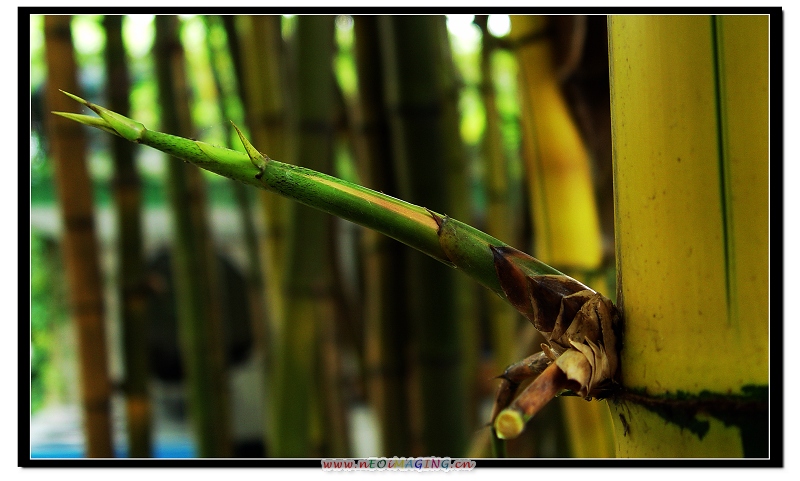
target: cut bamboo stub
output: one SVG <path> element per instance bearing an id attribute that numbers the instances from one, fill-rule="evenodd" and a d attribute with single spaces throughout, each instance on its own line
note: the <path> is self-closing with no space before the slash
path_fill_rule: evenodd
<path id="1" fill-rule="evenodd" d="M 524 429 L 526 423 L 547 403 L 570 384 L 569 380 L 558 364 L 554 362 L 543 371 L 516 399 L 509 407 L 500 412 L 494 423 L 494 429 L 500 439 L 512 439 L 518 437 Z"/>

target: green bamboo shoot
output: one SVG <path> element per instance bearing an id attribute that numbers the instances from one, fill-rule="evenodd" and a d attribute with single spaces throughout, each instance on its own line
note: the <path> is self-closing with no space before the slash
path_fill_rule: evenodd
<path id="1" fill-rule="evenodd" d="M 617 330 L 618 316 L 610 301 L 586 286 L 539 261 L 476 229 L 447 216 L 306 168 L 281 163 L 261 153 L 239 133 L 247 154 L 176 136 L 148 130 L 142 124 L 79 98 L 68 94 L 100 115 L 100 119 L 78 114 L 58 113 L 64 116 L 117 134 L 129 140 L 145 144 L 184 159 L 213 172 L 292 198 L 302 203 L 376 230 L 407 244 L 443 263 L 461 270 L 505 299 L 526 316 L 549 340 L 548 356 L 554 360 L 564 352 L 580 352 L 583 356 L 576 365 L 578 372 L 559 364 L 567 375 L 570 388 L 584 395 L 597 396 L 616 373 L 619 344 L 614 334 Z"/>

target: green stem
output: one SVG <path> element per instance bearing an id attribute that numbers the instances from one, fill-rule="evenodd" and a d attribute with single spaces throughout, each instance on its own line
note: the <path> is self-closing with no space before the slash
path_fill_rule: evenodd
<path id="1" fill-rule="evenodd" d="M 495 267 L 496 250 L 489 247 L 506 247 L 504 254 L 511 255 L 511 261 L 527 275 L 564 275 L 553 268 L 468 225 L 424 208 L 337 178 L 305 168 L 283 163 L 266 157 L 257 168 L 257 157 L 251 159 L 247 154 L 205 143 L 147 129 L 140 123 L 65 92 L 69 96 L 97 113 L 101 120 L 86 115 L 58 112 L 54 113 L 102 130 L 113 132 L 128 140 L 149 146 L 192 163 L 211 172 L 263 189 L 275 192 L 304 204 L 385 234 L 465 273 L 505 299 Z M 247 142 L 245 147 L 255 151 Z"/>

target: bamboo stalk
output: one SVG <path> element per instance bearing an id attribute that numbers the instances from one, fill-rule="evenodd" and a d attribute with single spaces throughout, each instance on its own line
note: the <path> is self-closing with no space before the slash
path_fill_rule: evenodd
<path id="1" fill-rule="evenodd" d="M 350 451 L 352 436 L 350 429 L 350 415 L 352 403 L 359 400 L 358 393 L 363 393 L 363 387 L 353 371 L 346 368 L 345 361 L 349 355 L 356 366 L 363 366 L 363 316 L 358 301 L 360 282 L 355 273 L 360 266 L 358 255 L 358 227 L 334 217 L 331 220 L 327 244 L 327 255 L 330 260 L 332 274 L 331 293 L 333 322 L 318 322 L 321 344 L 321 370 L 324 380 L 321 399 L 325 399 L 326 415 L 324 419 L 325 443 L 331 456 L 346 457 Z M 352 141 L 344 95 L 334 75 L 333 82 L 334 98 L 333 121 L 333 158 L 348 154 Z M 339 45 L 335 40 L 333 46 L 334 54 Z"/>
<path id="2" fill-rule="evenodd" d="M 266 292 L 259 238 L 254 220 L 251 190 L 239 182 L 229 182 L 239 211 L 243 233 L 243 240 L 248 261 L 245 271 L 246 286 L 250 316 L 250 323 L 253 340 L 253 356 L 263 376 L 265 386 L 269 383 L 266 361 L 266 355 L 272 342 L 265 296 Z M 224 46 L 212 44 L 210 29 L 223 26 L 216 16 L 205 16 L 204 20 L 208 32 L 206 36 L 206 47 L 209 52 L 211 71 L 215 87 L 219 112 L 223 119 L 231 118 L 228 106 L 229 100 L 226 96 L 241 96 L 241 89 L 238 80 L 242 74 L 242 70 L 238 40 L 233 29 L 228 29 L 226 43 L 228 54 L 234 65 L 236 85 L 233 92 L 226 92 L 222 84 L 221 62 L 224 56 Z M 263 455 L 268 456 L 268 430 L 262 429 L 262 435 L 264 450 Z M 226 139 L 231 140 L 234 131 L 232 125 L 226 124 Z M 233 26 L 233 19 L 226 16 L 225 26 Z M 263 385 L 257 393 L 263 395 Z M 262 402 L 263 407 L 267 404 Z"/>
<path id="3" fill-rule="evenodd" d="M 227 35 L 248 127 L 252 133 L 278 157 L 284 159 L 289 157 L 287 123 L 284 100 L 281 36 L 280 38 L 281 18 L 274 16 L 221 16 Z M 274 379 L 274 367 L 277 363 L 276 339 L 284 324 L 284 313 L 283 274 L 286 214 L 287 209 L 283 199 L 267 192 L 259 192 L 258 196 L 265 233 L 260 242 L 260 268 L 262 272 L 263 290 L 267 309 L 265 322 L 262 330 L 263 362 L 264 423 L 265 455 L 270 455 L 276 434 L 273 418 L 274 411 L 271 396 Z"/>
<path id="4" fill-rule="evenodd" d="M 150 457 L 152 451 L 151 406 L 149 396 L 149 373 L 148 324 L 146 314 L 146 291 L 144 271 L 141 182 L 134 161 L 133 144 L 114 136 L 112 147 L 115 162 L 114 195 L 116 202 L 119 230 L 119 281 L 124 352 L 125 382 L 128 446 L 128 457 Z M 124 115 L 128 113 L 130 84 L 125 51 L 122 36 L 122 16 L 111 15 L 103 17 L 106 34 L 106 65 L 110 107 Z"/>
<path id="5" fill-rule="evenodd" d="M 400 244 L 373 230 L 363 232 L 365 320 L 365 367 L 370 402 L 376 411 L 380 424 L 383 454 L 390 455 L 410 452 L 408 422 L 397 422 L 408 419 L 409 404 L 407 361 L 408 338 L 403 334 L 407 315 L 404 278 L 406 250 Z M 356 60 L 359 88 L 359 100 L 356 125 L 356 148 L 361 175 L 367 186 L 384 193 L 394 194 L 398 191 L 394 174 L 390 134 L 384 96 L 384 85 L 379 44 L 378 20 L 376 16 L 357 16 L 354 23 Z"/>
<path id="6" fill-rule="evenodd" d="M 294 206 L 290 214 L 284 281 L 286 300 L 286 321 L 278 340 L 280 353 L 275 390 L 276 415 L 273 420 L 276 424 L 275 455 L 285 457 L 311 456 L 317 450 L 325 434 L 313 421 L 321 422 L 322 416 L 313 417 L 310 411 L 324 408 L 312 404 L 323 377 L 316 368 L 317 350 L 308 347 L 320 345 L 318 337 L 321 330 L 317 323 L 330 323 L 333 319 L 332 264 L 330 256 L 320 246 L 328 244 L 331 219 L 322 213 L 303 206 Z M 296 58 L 298 72 L 297 97 L 298 122 L 296 134 L 297 163 L 321 171 L 330 171 L 332 167 L 333 143 L 334 79 L 331 67 L 334 33 L 333 17 L 321 16 L 304 16 L 297 19 Z M 335 403 L 336 399 L 329 399 L 325 402 Z"/>
<path id="7" fill-rule="evenodd" d="M 398 169 L 399 192 L 405 198 L 451 212 L 458 210 L 451 199 L 462 192 L 460 204 L 464 205 L 463 189 L 457 185 L 463 178 L 462 156 L 454 152 L 453 133 L 457 134 L 457 126 L 453 129 L 447 68 L 448 58 L 443 54 L 441 44 L 445 17 L 431 16 L 397 16 L 381 18 L 382 45 L 385 69 L 385 93 L 390 115 L 390 124 Z M 463 346 L 469 318 L 459 319 L 458 286 L 453 274 L 416 253 L 410 253 L 408 259 L 408 289 L 409 315 L 412 328 L 416 386 L 417 410 L 412 412 L 419 435 L 420 451 L 440 455 L 455 455 L 466 449 L 468 388 L 463 378 L 463 368 L 469 357 Z"/>
<path id="8" fill-rule="evenodd" d="M 448 215 L 470 222 L 474 209 L 470 189 L 469 164 L 460 130 L 461 121 L 460 110 L 461 79 L 454 62 L 449 34 L 445 17 L 441 16 L 436 23 L 440 56 L 439 71 L 438 75 L 441 92 L 441 122 L 446 151 L 444 167 L 446 172 L 445 177 L 447 181 L 446 196 Z M 483 346 L 479 321 L 479 290 L 467 277 L 452 275 L 454 286 L 455 315 L 458 320 L 460 339 L 461 365 L 460 370 L 466 395 L 466 412 L 468 433 L 483 426 L 484 422 L 479 419 L 481 380 L 473 374 L 479 371 L 483 356 Z M 464 450 L 468 441 L 465 433 Z"/>
<path id="9" fill-rule="evenodd" d="M 187 375 L 187 387 L 192 424 L 200 457 L 226 457 L 231 455 L 231 441 L 227 375 L 218 283 L 216 276 L 216 261 L 207 221 L 205 191 L 200 172 L 181 163 L 168 162 L 168 195 L 173 216 L 175 242 L 172 255 L 176 289 L 176 299 L 182 357 Z M 165 107 L 162 111 L 162 121 L 166 128 L 181 132 L 191 132 L 191 118 L 189 112 L 183 51 L 178 38 L 178 18 L 173 16 L 156 16 L 156 37 L 154 45 L 160 104 Z"/>
<path id="10" fill-rule="evenodd" d="M 63 249 L 71 314 L 77 337 L 81 404 L 87 457 L 113 457 L 112 429 L 110 417 L 110 404 L 111 386 L 108 372 L 104 315 L 103 290 L 94 225 L 91 182 L 86 165 L 86 139 L 83 131 L 74 129 L 74 125 L 62 118 L 55 118 L 48 121 L 59 208 L 63 226 Z M 78 91 L 77 70 L 74 56 L 70 26 L 71 16 L 45 16 L 45 47 L 48 70 L 48 85 L 61 84 L 74 91 Z M 52 88 L 48 88 L 46 96 L 47 104 L 52 108 L 69 110 L 71 106 Z"/>
<path id="11" fill-rule="evenodd" d="M 261 268 L 262 263 L 259 248 L 259 241 L 254 220 L 252 202 L 249 191 L 242 183 L 232 181 L 231 186 L 240 215 L 248 261 L 246 275 L 249 303 L 251 310 L 251 325 L 258 358 L 262 356 L 269 343 L 269 332 L 267 322 L 266 304 L 263 297 L 265 286 Z M 227 105 L 226 96 L 233 94 L 241 96 L 239 86 L 234 87 L 235 92 L 226 92 L 223 88 L 220 62 L 223 54 L 221 45 L 212 45 L 208 35 L 207 40 L 207 48 L 209 52 L 212 77 L 214 82 L 218 107 L 222 119 L 232 118 Z M 234 37 L 229 35 L 226 41 L 230 56 L 234 64 L 240 63 L 236 59 L 239 55 L 237 41 L 231 41 Z M 217 24 L 213 17 L 205 17 L 207 29 L 214 28 Z M 233 126 L 226 123 L 226 139 L 232 139 L 234 134 Z M 240 66 L 234 69 L 240 72 Z"/>
<path id="12" fill-rule="evenodd" d="M 335 16 L 317 16 L 298 19 L 295 58 L 298 78 L 296 95 L 298 119 L 297 127 L 298 165 L 323 169 L 318 148 L 309 148 L 308 143 L 323 145 L 328 152 L 324 171 L 333 172 L 337 147 L 346 135 L 344 116 L 344 100 L 331 67 L 336 51 Z M 319 249 L 316 241 L 306 239 L 312 249 L 319 250 L 324 259 L 327 281 L 320 291 L 319 314 L 314 317 L 316 332 L 318 384 L 314 399 L 320 406 L 315 410 L 321 417 L 320 425 L 322 446 L 321 455 L 344 457 L 350 452 L 349 409 L 346 399 L 343 365 L 344 352 L 352 344 L 344 334 L 345 305 L 342 288 L 340 245 L 343 237 L 337 226 L 338 219 L 326 215 L 326 238 L 320 241 L 327 248 Z M 326 101 L 313 98 L 318 91 Z M 301 248 L 299 243 L 293 243 L 292 249 Z"/>
<path id="13" fill-rule="evenodd" d="M 602 260 L 602 245 L 591 179 L 588 153 L 575 123 L 570 114 L 557 80 L 550 44 L 546 37 L 537 41 L 526 43 L 518 48 L 522 89 L 525 100 L 522 117 L 529 184 L 532 197 L 536 255 L 554 264 L 583 271 L 597 269 Z M 518 38 L 540 34 L 549 28 L 547 18 L 542 16 L 512 16 L 512 38 Z"/>
<path id="14" fill-rule="evenodd" d="M 760 457 L 769 455 L 767 398 L 769 390 L 768 244 L 769 192 L 768 108 L 769 104 L 769 18 L 765 16 L 612 16 L 609 21 L 616 220 L 618 295 L 626 318 L 622 378 L 627 392 L 612 406 L 617 438 L 618 457 Z"/>
<path id="15" fill-rule="evenodd" d="M 288 163 L 294 163 L 294 154 L 289 136 L 286 78 L 286 65 L 287 61 L 281 36 L 281 17 L 272 15 L 237 16 L 235 22 L 230 17 L 224 16 L 229 34 L 232 38 L 237 37 L 241 42 L 241 67 L 237 69 L 241 83 L 247 124 L 255 142 L 259 145 L 269 149 L 273 156 Z M 285 199 L 262 191 L 259 195 L 265 228 L 263 268 L 266 286 L 266 293 L 269 309 L 271 330 L 276 333 L 284 328 L 284 301 L 286 297 L 282 291 L 286 254 L 286 241 L 289 206 Z M 239 36 L 231 35 L 233 24 Z M 274 424 L 267 415 L 268 424 Z"/>

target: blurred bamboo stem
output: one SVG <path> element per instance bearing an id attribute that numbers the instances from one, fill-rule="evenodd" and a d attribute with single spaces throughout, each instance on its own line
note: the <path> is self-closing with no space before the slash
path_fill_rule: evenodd
<path id="1" fill-rule="evenodd" d="M 145 264 L 143 248 L 141 181 L 134 161 L 134 145 L 120 137 L 112 137 L 112 149 L 115 166 L 113 185 L 119 228 L 119 283 L 124 353 L 126 410 L 127 420 L 128 456 L 135 458 L 151 457 L 152 453 L 152 410 L 149 395 L 149 325 L 146 314 L 146 290 L 144 274 Z M 106 38 L 105 54 L 110 108 L 126 116 L 129 111 L 130 83 L 125 49 L 122 37 L 122 16 L 108 14 L 104 19 Z"/>
<path id="2" fill-rule="evenodd" d="M 198 446 L 198 452 L 201 457 L 228 457 L 231 453 L 231 436 L 229 422 L 228 382 L 218 283 L 216 276 L 216 259 L 207 221 L 205 190 L 200 172 L 178 162 L 168 162 L 168 192 L 174 227 L 174 240 L 172 256 L 181 351 L 187 375 L 189 409 Z M 162 122 L 165 128 L 186 134 L 192 131 L 187 94 L 184 54 L 178 36 L 178 18 L 174 16 L 156 16 L 156 36 L 154 47 L 159 94 L 159 101 L 162 106 Z"/>
<path id="3" fill-rule="evenodd" d="M 408 422 L 397 422 L 409 419 L 408 406 L 409 400 L 407 362 L 408 338 L 403 335 L 408 308 L 405 302 L 405 261 L 406 251 L 402 245 L 373 230 L 365 230 L 363 234 L 364 276 L 364 293 L 365 367 L 370 403 L 376 411 L 380 424 L 383 455 L 410 453 Z M 357 16 L 354 23 L 356 60 L 359 88 L 359 99 L 356 124 L 356 150 L 361 175 L 366 185 L 377 191 L 394 194 L 398 191 L 394 174 L 391 141 L 384 95 L 384 85 L 379 44 L 378 20 L 376 16 Z"/>
<path id="4" fill-rule="evenodd" d="M 404 198 L 453 213 L 459 209 L 453 201 L 456 194 L 464 191 L 456 184 L 463 181 L 463 158 L 455 150 L 458 130 L 448 123 L 455 122 L 449 102 L 451 79 L 449 60 L 442 50 L 444 16 L 392 16 L 379 18 L 384 64 L 385 92 L 398 169 L 399 192 Z M 417 431 L 417 447 L 412 446 L 412 452 L 440 455 L 460 455 L 466 447 L 468 388 L 464 380 L 463 367 L 467 361 L 463 343 L 467 323 L 458 318 L 459 310 L 458 287 L 452 273 L 412 251 L 408 257 L 408 298 L 413 340 L 414 364 L 412 375 L 416 402 L 411 403 L 412 429 Z M 465 204 L 463 196 L 458 203 Z"/>
<path id="5" fill-rule="evenodd" d="M 329 253 L 320 247 L 329 244 L 331 219 L 322 212 L 298 205 L 291 206 L 284 278 L 284 290 L 286 297 L 286 321 L 278 339 L 279 362 L 275 390 L 276 411 L 273 419 L 278 432 L 275 439 L 275 456 L 296 457 L 312 456 L 319 450 L 326 435 L 320 424 L 325 416 L 319 411 L 326 406 L 311 401 L 319 398 L 323 377 L 317 366 L 317 357 L 320 353 L 320 323 L 333 323 L 332 262 Z M 334 75 L 331 68 L 334 34 L 333 16 L 303 16 L 298 19 L 296 35 L 296 64 L 298 69 L 296 142 L 298 164 L 319 171 L 332 170 L 333 152 Z M 325 403 L 336 403 L 337 399 L 327 399 Z"/>
<path id="6" fill-rule="evenodd" d="M 514 229 L 509 207 L 509 181 L 501 138 L 500 119 L 496 103 L 496 95 L 492 73 L 492 55 L 494 51 L 494 40 L 487 28 L 488 15 L 477 15 L 475 21 L 482 33 L 480 66 L 481 76 L 481 91 L 485 113 L 486 123 L 482 145 L 482 151 L 486 168 L 486 184 L 488 203 L 486 214 L 486 229 L 490 235 L 503 239 L 513 239 Z M 495 296 L 487 296 L 488 301 L 494 359 L 494 371 L 499 372 L 516 360 L 515 352 L 519 315 Z"/>
<path id="7" fill-rule="evenodd" d="M 94 224 L 91 183 L 86 164 L 86 137 L 82 129 L 75 129 L 73 123 L 62 117 L 49 119 L 47 123 L 54 166 L 54 176 L 63 228 L 63 254 L 69 293 L 70 310 L 77 337 L 80 378 L 80 393 L 86 451 L 86 457 L 114 457 L 110 415 L 110 401 L 111 389 L 107 360 L 107 345 L 104 321 L 103 289 Z M 45 36 L 45 49 L 48 71 L 46 102 L 50 108 L 69 111 L 73 105 L 52 86 L 60 85 L 78 92 L 77 72 L 71 34 L 71 16 L 60 15 L 44 16 Z"/>
<path id="8" fill-rule="evenodd" d="M 439 16 L 436 25 L 438 49 L 441 60 L 437 75 L 439 87 L 441 91 L 441 122 L 445 148 L 444 166 L 446 170 L 446 198 L 448 215 L 461 219 L 471 224 L 474 210 L 473 197 L 470 190 L 471 180 L 469 175 L 470 163 L 461 135 L 460 103 L 462 80 L 454 62 L 450 38 L 446 18 Z M 466 400 L 465 411 L 467 432 L 480 428 L 486 423 L 479 415 L 481 381 L 474 373 L 479 372 L 483 354 L 483 345 L 479 321 L 479 303 L 480 289 L 466 277 L 451 273 L 454 285 L 455 316 L 458 321 L 460 340 L 461 363 L 460 370 L 465 391 Z M 468 434 L 464 433 L 464 450 L 466 447 Z"/>
<path id="9" fill-rule="evenodd" d="M 282 39 L 280 34 L 281 20 L 279 16 L 224 16 L 222 18 L 228 38 L 245 113 L 246 123 L 253 136 L 276 157 L 290 161 L 288 132 L 283 75 Z M 272 455 L 277 423 L 273 418 L 275 411 L 272 400 L 275 377 L 274 369 L 278 361 L 276 340 L 284 325 L 285 297 L 283 290 L 283 271 L 285 244 L 286 204 L 284 199 L 267 192 L 258 192 L 265 234 L 260 242 L 262 279 L 268 316 L 263 321 L 264 346 L 263 373 L 265 454 Z"/>
<path id="10" fill-rule="evenodd" d="M 590 169 L 589 155 L 561 91 L 553 58 L 551 36 L 544 34 L 538 39 L 521 44 L 517 50 L 520 67 L 522 102 L 522 128 L 534 230 L 534 254 L 545 262 L 562 267 L 569 272 L 598 270 L 602 262 L 602 240 Z M 572 400 L 562 400 L 574 457 L 608 457 L 614 454 L 613 437 L 606 406 L 599 403 L 588 403 Z M 534 38 L 550 29 L 550 20 L 543 16 L 512 16 L 511 39 Z M 584 425 L 588 422 L 602 427 L 588 430 Z M 599 291 L 608 292 L 601 285 Z M 588 279 L 578 277 L 582 282 Z"/>
<path id="11" fill-rule="evenodd" d="M 237 16 L 235 22 L 225 16 L 230 33 L 234 22 L 242 47 L 240 81 L 243 89 L 242 94 L 248 127 L 256 144 L 269 151 L 273 157 L 288 163 L 294 163 L 289 133 L 286 85 L 286 62 L 281 34 L 281 17 L 272 15 Z M 265 286 L 269 309 L 271 330 L 277 335 L 284 327 L 285 296 L 283 291 L 284 265 L 286 257 L 286 240 L 289 205 L 285 199 L 262 191 L 259 195 L 266 233 L 263 243 Z M 275 424 L 268 416 L 268 424 Z M 274 366 L 274 359 L 267 364 Z"/>
<path id="12" fill-rule="evenodd" d="M 259 392 L 262 401 L 269 381 L 266 363 L 267 353 L 270 348 L 272 337 L 268 320 L 265 285 L 259 237 L 254 220 L 251 192 L 244 184 L 237 182 L 229 182 L 239 209 L 243 234 L 243 239 L 248 259 L 246 270 L 247 295 L 249 302 L 255 361 L 261 370 L 263 383 Z M 242 74 L 241 53 L 237 36 L 233 27 L 234 19 L 228 16 L 204 16 L 207 31 L 216 26 L 226 28 L 226 46 L 235 71 L 235 88 L 233 94 L 242 98 L 241 78 Z M 220 62 L 225 55 L 221 46 L 213 45 L 210 32 L 206 36 L 206 47 L 209 53 L 212 77 L 214 82 L 221 119 L 228 119 L 232 117 L 227 106 L 226 92 L 223 88 Z M 263 431 L 264 457 L 269 455 L 269 436 L 266 420 Z M 234 130 L 232 124 L 225 122 L 227 145 L 232 141 Z"/>
<path id="13" fill-rule="evenodd" d="M 264 296 L 265 283 L 263 278 L 261 256 L 259 250 L 259 240 L 254 221 L 252 203 L 250 197 L 250 190 L 238 182 L 230 182 L 241 217 L 248 262 L 246 274 L 251 311 L 254 338 L 259 357 L 263 357 L 264 350 L 267 348 L 269 336 L 265 301 Z M 211 42 L 209 33 L 206 37 L 210 60 L 212 77 L 214 82 L 218 107 L 222 119 L 229 119 L 233 117 L 227 108 L 226 93 L 222 86 L 220 59 L 224 54 Z M 240 53 L 234 30 L 228 33 L 226 43 L 228 47 L 228 52 L 235 66 L 237 72 L 241 72 Z M 226 139 L 230 142 L 234 136 L 234 129 L 230 123 L 225 122 Z M 213 17 L 205 17 L 207 29 L 211 29 L 216 22 Z M 241 96 L 241 89 L 237 82 L 235 94 Z M 234 78 L 239 79 L 238 73 Z"/>

